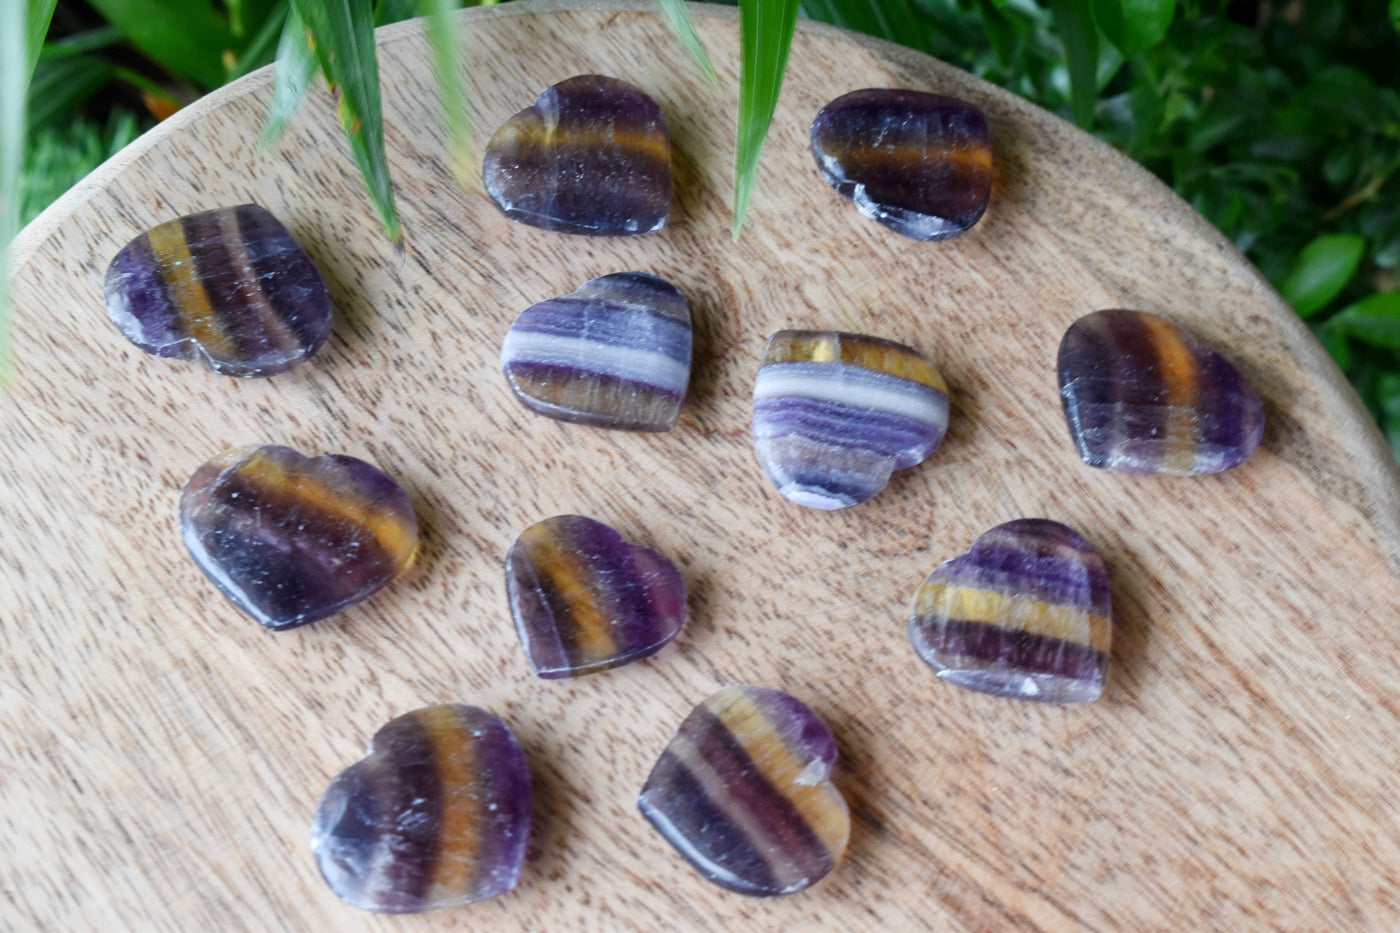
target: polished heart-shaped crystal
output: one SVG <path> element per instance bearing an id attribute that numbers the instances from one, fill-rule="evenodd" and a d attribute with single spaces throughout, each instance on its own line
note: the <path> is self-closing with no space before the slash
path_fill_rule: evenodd
<path id="1" fill-rule="evenodd" d="M 1259 445 L 1265 427 L 1262 401 L 1248 379 L 1226 358 L 1188 330 L 1150 313 L 1128 310 L 1102 310 L 1077 319 L 1066 331 L 1059 349 L 1058 370 L 1061 399 L 1071 435 L 1083 461 L 1091 466 L 1122 473 L 1176 475 L 1219 473 L 1248 459 Z"/>
<path id="2" fill-rule="evenodd" d="M 640 235 L 664 228 L 668 215 L 672 191 L 669 133 L 660 107 L 646 93 L 622 81 L 599 75 L 582 75 L 560 82 L 541 93 L 534 105 L 513 115 L 492 137 L 486 149 L 483 173 L 486 190 L 505 215 L 520 222 L 553 231 L 601 236 Z"/>
<path id="3" fill-rule="evenodd" d="M 463 704 L 446 704 L 413 711 L 389 722 L 374 734 L 366 757 L 337 775 L 322 796 L 314 816 L 311 846 L 322 876 L 338 897 L 360 909 L 391 913 L 412 913 L 448 908 L 508 892 L 517 885 L 527 852 L 533 804 L 531 778 L 525 753 L 506 723 L 488 711 Z"/>
<path id="4" fill-rule="evenodd" d="M 309 458 L 285 446 L 267 445 L 235 448 L 204 464 L 185 485 L 179 506 L 182 536 L 197 565 L 234 604 L 271 630 L 289 629 L 329 616 L 362 600 L 379 590 L 412 562 L 418 546 L 417 521 L 408 496 L 391 478 L 362 460 L 338 454 Z"/>
<path id="5" fill-rule="evenodd" d="M 330 299 L 319 269 L 288 231 L 272 214 L 258 205 L 250 204 L 189 215 L 154 227 L 129 242 L 113 260 L 107 272 L 104 289 L 108 316 L 133 343 L 156 356 L 201 360 L 217 373 L 242 377 L 266 377 L 289 370 L 315 353 L 329 336 L 332 320 Z"/>
<path id="6" fill-rule="evenodd" d="M 853 201 L 861 213 L 906 236 L 920 240 L 939 240 L 965 232 L 981 218 L 989 201 L 992 183 L 992 157 L 986 118 L 976 106 L 955 98 L 912 90 L 868 89 L 849 93 L 827 104 L 814 119 L 810 132 L 811 148 L 823 177 L 839 192 Z"/>
<path id="7" fill-rule="evenodd" d="M 838 509 L 864 502 L 886 487 L 893 470 L 913 467 L 931 455 L 945 435 L 949 413 L 947 386 L 939 372 L 912 348 L 879 338 L 831 331 L 782 331 L 770 337 L 755 381 L 752 429 L 757 457 L 780 494 L 797 503 L 819 509 Z"/>
<path id="8" fill-rule="evenodd" d="M 1077 531 L 1045 519 L 1020 519 L 996 527 L 978 537 L 969 551 L 936 567 L 916 593 L 909 621 L 909 635 L 916 651 L 944 680 L 965 688 L 1001 696 L 1052 703 L 1092 702 L 1102 694 L 1111 641 L 1111 600 L 1106 569 L 1097 551 Z"/>
<path id="9" fill-rule="evenodd" d="M 524 310 L 510 327 L 502 346 L 501 365 L 510 387 L 520 401 L 534 411 L 555 419 L 612 429 L 651 432 L 666 431 L 675 426 L 689 383 L 693 339 L 689 305 L 678 290 L 663 279 L 639 272 L 624 272 L 592 279 L 571 294 L 542 301 Z"/>
<path id="10" fill-rule="evenodd" d="M 645 817 L 705 878 L 720 886 L 750 896 L 766 897 L 795 893 L 821 880 L 839 861 L 849 840 L 850 820 L 847 803 L 830 778 L 837 755 L 835 739 L 824 721 L 804 703 L 778 690 L 753 686 L 724 687 L 694 709 L 679 727 L 647 779 L 637 803 Z"/>
<path id="11" fill-rule="evenodd" d="M 686 618 L 685 582 L 671 561 L 652 549 L 628 543 L 618 532 L 602 523 L 576 514 L 549 518 L 524 530 L 507 555 L 506 576 L 509 605 L 529 664 L 537 676 L 553 679 L 580 675 L 613 668 L 654 654 L 676 637 Z"/>

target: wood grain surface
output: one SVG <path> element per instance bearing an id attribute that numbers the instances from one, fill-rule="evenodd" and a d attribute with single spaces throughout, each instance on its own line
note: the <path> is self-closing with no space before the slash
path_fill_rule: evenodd
<path id="1" fill-rule="evenodd" d="M 670 226 L 656 236 L 598 241 L 510 223 L 481 191 L 451 183 L 427 46 L 416 23 L 379 32 L 389 152 L 408 239 L 403 258 L 382 238 L 324 91 L 315 92 L 281 144 L 264 155 L 254 142 L 270 96 L 271 72 L 261 71 L 191 106 L 120 154 L 31 225 L 18 241 L 13 385 L 0 406 L 0 928 L 84 930 L 601 930 L 1393 929 L 1400 918 L 1400 503 L 1396 467 L 1350 389 L 1302 324 L 1226 240 L 1146 172 L 1058 119 L 938 62 L 821 26 L 801 25 L 745 237 L 728 235 L 739 44 L 734 11 L 697 6 L 698 26 L 722 77 L 717 87 L 699 77 L 648 2 L 508 5 L 463 15 L 476 143 L 546 86 L 576 73 L 609 73 L 651 91 L 671 121 L 677 188 Z M 510 895 L 432 916 L 384 919 L 343 906 L 319 879 L 307 842 L 318 795 L 391 716 L 443 700 L 481 704 L 506 718 L 530 754 L 539 804 L 522 884 Z M 341 617 L 273 634 L 238 613 L 193 566 L 176 532 L 177 493 L 197 466 L 230 446 L 264 442 L 367 458 L 410 490 L 425 534 L 421 560 L 406 578 Z M 855 827 L 846 861 L 817 888 L 783 900 L 750 900 L 705 884 L 637 813 L 634 797 L 673 729 L 698 700 L 732 682 L 778 686 L 812 705 L 834 728 Z M 328 346 L 308 365 L 275 379 L 240 381 L 138 352 L 105 319 L 100 285 L 111 256 L 142 229 L 181 214 L 253 200 L 284 220 L 325 271 L 339 318 Z M 1079 528 L 1106 557 L 1114 590 L 1115 637 L 1105 697 L 1087 707 L 1045 707 L 967 693 L 939 682 L 908 646 L 906 608 L 922 577 L 996 523 L 1041 515 Z M 952 386 L 952 427 L 940 451 L 867 504 L 834 514 L 807 511 L 780 498 L 759 471 L 749 438 L 750 389 L 766 335 L 785 326 L 863 331 L 914 345 L 939 364 Z M 1269 423 L 1262 449 L 1242 467 L 1217 476 L 1165 479 L 1103 474 L 1078 463 L 1061 415 L 1053 362 L 1060 335 L 1075 317 L 1105 306 L 1149 309 L 1191 326 L 1233 358 L 1262 389 Z M 693 303 L 697 345 L 692 392 L 676 430 L 645 437 L 580 428 L 531 415 L 512 398 L 497 365 L 502 335 L 520 309 L 602 274 L 631 268 L 670 278 Z M 535 520 L 566 511 L 590 515 L 671 556 L 690 582 L 690 621 L 675 644 L 648 661 L 569 682 L 531 677 L 506 612 L 502 558 L 517 533 Z M 871 85 L 951 92 L 983 105 L 992 124 L 998 178 L 988 214 L 967 236 L 918 244 L 864 219 L 819 178 L 806 144 L 809 120 L 829 98 Z"/>

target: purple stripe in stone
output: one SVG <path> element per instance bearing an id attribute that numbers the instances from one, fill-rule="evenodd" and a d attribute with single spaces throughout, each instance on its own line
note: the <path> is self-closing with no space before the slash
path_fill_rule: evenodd
<path id="1" fill-rule="evenodd" d="M 667 840 L 703 875 L 725 889 L 749 896 L 763 896 L 777 890 L 779 885 L 758 847 L 759 842 L 749 838 L 742 828 L 734 823 L 672 752 L 666 750 L 654 768 L 638 800 L 639 810 Z"/>
<path id="2" fill-rule="evenodd" d="M 892 459 L 896 470 L 915 465 L 925 459 L 941 439 L 942 434 L 926 422 L 898 415 L 797 396 L 767 398 L 754 402 L 753 428 L 756 441 L 797 434 L 833 447 L 866 449 Z"/>
<path id="3" fill-rule="evenodd" d="M 933 652 L 948 659 L 970 658 L 1022 673 L 1047 675 L 1087 682 L 1101 681 L 1107 665 L 1107 656 L 1098 650 L 1062 639 L 984 623 L 950 619 L 936 626 L 915 626 L 911 620 L 910 632 L 916 648 L 926 658 Z"/>
<path id="4" fill-rule="evenodd" d="M 475 865 L 467 894 L 473 900 L 490 897 L 512 890 L 518 883 L 527 853 L 533 809 L 533 793 L 530 769 L 525 751 L 512 731 L 500 718 L 481 708 L 457 705 L 458 720 L 464 734 L 471 737 L 471 750 L 478 791 L 470 796 L 477 805 L 477 846 L 474 856 Z M 448 853 L 450 857 L 461 857 L 462 853 Z"/>
<path id="5" fill-rule="evenodd" d="M 1023 519 L 1000 526 L 979 537 L 967 553 L 943 563 L 937 572 L 941 581 L 1031 598 L 1042 602 L 1069 606 L 1104 616 L 1110 615 L 1111 605 L 1107 573 L 1096 551 L 1081 536 L 1060 524 L 1041 519 Z"/>
<path id="6" fill-rule="evenodd" d="M 1236 367 L 1215 350 L 1205 345 L 1189 331 L 1182 331 L 1183 340 L 1197 358 L 1198 449 L 1197 454 L 1197 472 L 1219 472 L 1234 466 L 1248 458 L 1258 446 L 1262 438 L 1264 425 L 1262 404 L 1253 386 Z"/>
<path id="7" fill-rule="evenodd" d="M 650 311 L 565 296 L 544 301 L 532 306 L 520 314 L 511 328 L 512 332 L 545 334 L 585 340 L 590 343 L 661 353 L 686 365 L 691 361 L 692 335 L 689 322 L 659 315 Z M 522 358 L 516 355 L 511 362 Z"/>
<path id="8" fill-rule="evenodd" d="M 259 281 L 263 295 L 297 337 L 306 357 L 314 354 L 324 344 L 332 329 L 332 310 L 324 279 L 318 267 L 284 225 L 271 213 L 255 205 L 241 205 L 235 209 L 238 229 Z"/>
<path id="9" fill-rule="evenodd" d="M 578 288 L 571 297 L 589 301 L 603 301 L 626 307 L 649 310 L 658 315 L 689 325 L 690 321 L 689 307 L 683 295 L 665 279 L 644 272 L 628 271 L 606 275 L 591 280 Z"/>
<path id="10" fill-rule="evenodd" d="M 366 758 L 344 770 L 330 783 L 318 804 L 312 828 L 313 846 L 319 871 L 329 886 L 348 903 L 373 909 L 374 896 L 364 890 L 374 868 L 381 835 L 380 827 L 391 820 L 385 808 L 390 803 L 381 792 L 382 785 L 393 778 L 385 773 L 391 767 L 385 760 Z"/>
<path id="11" fill-rule="evenodd" d="M 169 358 L 189 358 L 193 355 L 184 326 L 155 260 L 148 237 L 143 235 L 134 239 L 120 251 L 109 266 L 104 285 L 104 296 L 109 317 L 127 338 L 144 350 L 158 356 Z"/>
<path id="12" fill-rule="evenodd" d="M 748 695 L 786 746 L 802 759 L 822 761 L 829 769 L 839 756 L 835 738 L 827 723 L 803 702 L 788 694 L 772 688 L 749 687 Z"/>
<path id="13" fill-rule="evenodd" d="M 799 877 L 818 878 L 829 872 L 834 863 L 834 859 L 787 795 L 768 781 L 735 736 L 716 715 L 703 705 L 695 709 L 680 730 L 695 746 L 700 756 L 716 771 L 725 795 L 760 828 L 763 838 L 754 842 L 768 850 L 780 852 L 784 860 L 796 864 Z"/>
<path id="14" fill-rule="evenodd" d="M 382 810 L 393 817 L 393 823 L 379 826 L 382 833 L 388 836 L 386 847 L 393 857 L 383 872 L 384 886 L 377 909 L 393 913 L 421 911 L 431 882 L 439 853 L 438 839 L 443 803 L 443 790 L 432 740 L 415 716 L 398 717 L 375 734 L 372 751 L 392 763 L 392 780 L 380 782 L 379 791 L 385 798 Z"/>
<path id="15" fill-rule="evenodd" d="M 436 863 L 442 802 L 442 787 L 430 738 L 412 714 L 393 719 L 374 735 L 369 756 L 345 770 L 331 783 L 318 806 L 313 830 L 318 866 L 330 886 L 347 902 L 362 909 L 391 913 L 422 911 Z"/>

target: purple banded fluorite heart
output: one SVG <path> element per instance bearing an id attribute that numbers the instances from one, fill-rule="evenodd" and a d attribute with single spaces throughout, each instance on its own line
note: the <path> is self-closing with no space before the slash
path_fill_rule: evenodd
<path id="1" fill-rule="evenodd" d="M 233 449 L 204 464 L 185 485 L 180 502 L 180 527 L 187 548 L 201 570 L 238 607 L 272 631 L 294 628 L 334 614 L 372 595 L 413 562 L 418 546 L 417 521 L 408 496 L 394 480 L 367 462 L 340 454 L 308 458 L 287 447 L 266 445 Z"/>
<path id="2" fill-rule="evenodd" d="M 697 706 L 681 724 L 646 780 L 637 804 L 645 817 L 705 878 L 722 887 L 748 896 L 769 897 L 802 891 L 828 874 L 841 859 L 849 839 L 850 819 L 846 801 L 830 779 L 838 748 L 827 724 L 804 703 L 778 690 L 753 686 L 733 686 L 722 689 Z"/>
<path id="3" fill-rule="evenodd" d="M 916 652 L 946 681 L 969 689 L 1006 697 L 1053 703 L 1095 701 L 1102 692 L 1111 642 L 1111 600 L 1106 569 L 1098 553 L 1080 534 L 1061 524 L 1043 519 L 1021 519 L 1000 525 L 979 536 L 967 553 L 943 563 L 931 573 L 915 595 L 907 630 Z"/>
<path id="4" fill-rule="evenodd" d="M 1065 332 L 1058 354 L 1059 383 L 1065 416 L 1080 457 L 1086 464 L 1111 471 L 1138 474 L 1191 475 L 1221 472 L 1249 459 L 1259 445 L 1265 428 L 1262 401 L 1248 379 L 1226 358 L 1188 330 L 1150 313 L 1127 310 L 1102 310 L 1077 319 Z"/>
<path id="5" fill-rule="evenodd" d="M 676 637 L 686 618 L 686 582 L 670 561 L 652 549 L 628 543 L 618 532 L 602 523 L 582 516 L 566 515 L 546 519 L 527 528 L 511 547 L 506 563 L 508 601 L 525 654 L 533 671 L 540 677 L 553 679 L 595 673 L 653 655 Z"/>
<path id="6" fill-rule="evenodd" d="M 311 846 L 323 878 L 339 898 L 360 909 L 391 913 L 412 913 L 448 908 L 508 892 L 517 885 L 527 853 L 533 802 L 531 778 L 525 753 L 509 727 L 496 716 L 480 708 L 459 704 L 446 704 L 413 711 L 391 721 L 374 734 L 366 757 L 339 774 L 323 793 L 313 820 Z"/>
<path id="7" fill-rule="evenodd" d="M 516 318 L 502 343 L 501 366 L 513 393 L 531 410 L 555 419 L 611 429 L 647 432 L 669 431 L 677 421 L 689 384 L 693 337 L 688 303 L 677 289 L 661 278 L 638 272 L 622 272 L 591 279 L 570 295 L 548 299 L 529 307 Z"/>
<path id="8" fill-rule="evenodd" d="M 217 373 L 241 377 L 266 377 L 289 370 L 315 353 L 329 337 L 332 319 L 330 300 L 319 269 L 283 225 L 263 207 L 251 204 L 193 214 L 156 226 L 132 240 L 116 256 L 108 269 L 104 289 L 108 315 L 122 333 L 143 350 L 158 356 L 201 360 Z"/>
<path id="9" fill-rule="evenodd" d="M 912 90 L 868 89 L 848 93 L 824 106 L 810 126 L 811 148 L 823 177 L 839 192 L 853 201 L 861 213 L 906 236 L 920 240 L 939 240 L 965 232 L 981 218 L 988 204 L 992 183 L 992 156 L 986 119 L 976 106 L 955 98 Z"/>
<path id="10" fill-rule="evenodd" d="M 755 380 L 752 427 L 757 457 L 781 495 L 801 505 L 828 510 L 849 507 L 873 497 L 887 485 L 893 471 L 913 467 L 931 455 L 945 435 L 949 414 L 947 387 L 940 373 L 914 349 L 880 338 L 830 331 L 784 331 L 771 335 Z"/>
<path id="11" fill-rule="evenodd" d="M 485 152 L 483 173 L 486 190 L 503 212 L 516 221 L 554 231 L 601 236 L 638 235 L 663 229 L 668 216 L 672 190 L 669 133 L 660 107 L 646 93 L 622 81 L 599 75 L 582 75 L 562 81 L 541 93 L 534 105 L 515 114 L 492 136 Z"/>

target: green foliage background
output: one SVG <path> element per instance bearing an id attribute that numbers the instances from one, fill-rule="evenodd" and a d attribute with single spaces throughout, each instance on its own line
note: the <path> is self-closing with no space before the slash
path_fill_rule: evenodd
<path id="1" fill-rule="evenodd" d="M 782 76 L 794 16 L 800 13 L 923 50 L 1018 93 L 1100 135 L 1162 178 L 1233 240 L 1305 318 L 1354 384 L 1400 456 L 1400 95 L 1394 85 L 1400 53 L 1400 0 L 803 0 L 741 0 L 745 45 L 737 151 L 736 236 L 748 198 L 764 196 L 750 187 Z M 29 88 L 22 180 L 17 193 L 0 177 L 0 196 L 23 222 L 153 122 L 152 111 L 165 111 L 274 59 L 281 61 L 268 135 L 291 118 L 317 69 L 338 88 L 341 118 L 388 236 L 400 235 L 379 128 L 378 75 L 367 47 L 370 26 L 418 15 L 431 16 L 445 100 L 462 100 L 463 88 L 446 23 L 457 0 L 63 0 L 24 0 L 27 23 L 39 32 L 54 15 Z M 702 56 L 680 0 L 658 0 L 677 30 L 677 57 Z M 454 146 L 461 147 L 469 130 L 461 107 L 443 114 Z M 11 99 L 23 75 L 6 66 L 0 78 Z M 0 138 L 0 166 L 18 141 Z"/>

